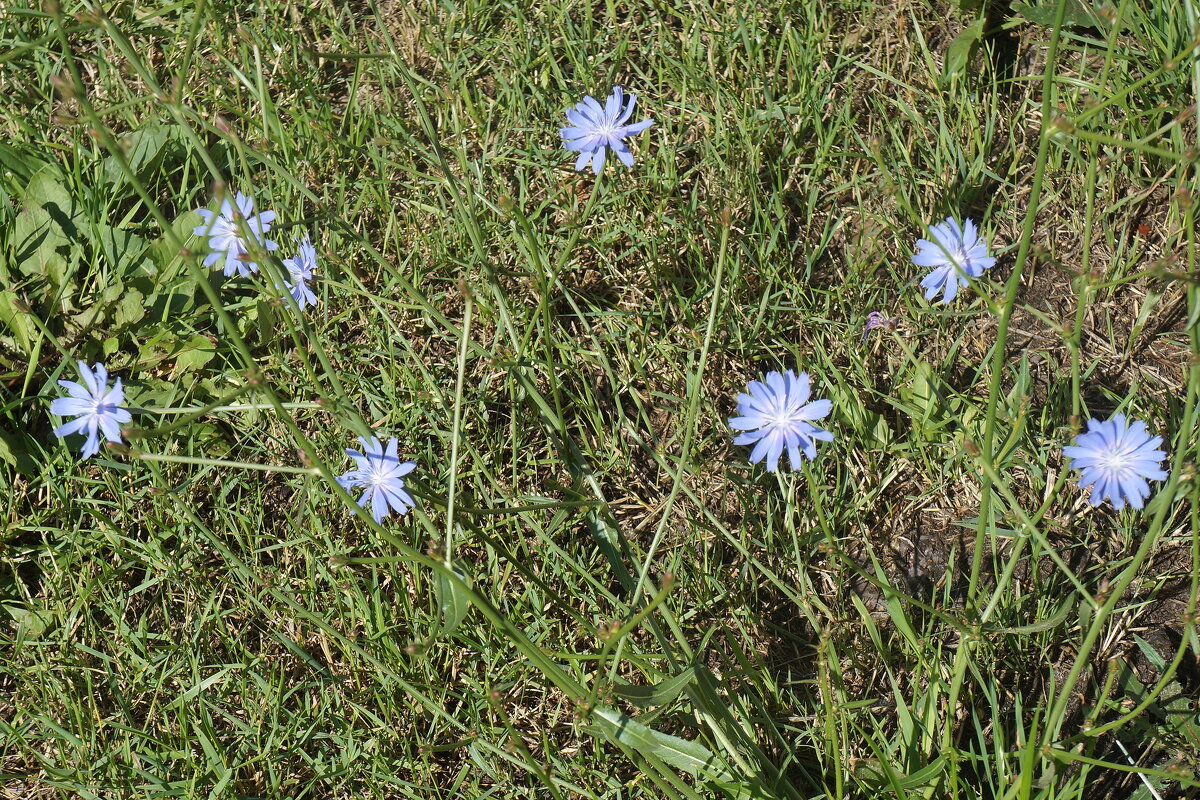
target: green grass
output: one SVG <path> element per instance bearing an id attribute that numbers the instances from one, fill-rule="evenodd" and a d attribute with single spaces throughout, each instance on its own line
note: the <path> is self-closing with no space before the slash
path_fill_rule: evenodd
<path id="1" fill-rule="evenodd" d="M 0 481 L 4 526 L 0 539 L 0 798 L 910 798 L 1062 800 L 1186 798 L 1200 791 L 1200 650 L 1195 619 L 1200 560 L 1195 472 L 1200 343 L 1195 230 L 1198 12 L 1185 0 L 1121 1 L 1077 27 L 1080 2 L 1040 2 L 1031 23 L 989 8 L 989 33 L 956 74 L 942 70 L 949 45 L 977 16 L 940 0 L 656 4 L 311 2 L 75 3 L 0 6 Z M 273 298 L 274 261 L 254 280 L 226 279 L 199 266 L 191 231 L 219 185 L 246 191 L 276 212 L 281 254 L 307 229 L 320 250 L 319 306 L 300 318 Z M 834 441 L 803 471 L 774 476 L 748 464 L 725 423 L 748 379 L 782 367 L 806 369 L 833 404 Z M 1060 452 L 1087 420 L 1121 409 L 1163 434 L 1173 469 L 1144 513 L 1091 509 Z M 102 361 L 125 380 L 141 435 L 86 462 L 53 434 L 47 406 L 76 360 Z M 567 106 L 619 83 L 657 123 L 634 143 L 637 166 L 577 175 L 557 136 Z M 908 257 L 924 226 L 952 214 L 982 219 L 1001 263 L 949 307 L 928 305 Z M 329 478 L 349 468 L 342 449 L 367 432 L 400 437 L 419 507 L 376 527 Z M 870 310 L 898 319 L 895 329 L 861 335 Z"/>

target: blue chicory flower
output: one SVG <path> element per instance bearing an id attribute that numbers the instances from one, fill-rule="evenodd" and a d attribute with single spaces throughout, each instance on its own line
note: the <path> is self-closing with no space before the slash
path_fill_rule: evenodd
<path id="1" fill-rule="evenodd" d="M 50 406 L 50 413 L 60 416 L 73 416 L 77 418 L 54 429 L 54 434 L 60 438 L 85 430 L 88 436 L 81 450 L 81 457 L 87 458 L 97 453 L 100 447 L 98 433 L 102 431 L 107 441 L 121 442 L 120 424 L 132 421 L 131 413 L 120 405 L 125 401 L 120 377 L 116 379 L 113 388 L 108 388 L 108 374 L 103 364 L 97 362 L 92 370 L 82 360 L 78 364 L 82 384 L 64 379 L 57 382 L 67 390 L 69 396 L 55 399 Z"/>
<path id="2" fill-rule="evenodd" d="M 631 168 L 634 162 L 633 157 L 624 139 L 642 132 L 654 123 L 652 118 L 628 125 L 636 104 L 636 95 L 630 94 L 626 104 L 623 89 L 615 86 L 603 106 L 591 96 L 585 96 L 582 102 L 565 112 L 571 127 L 559 129 L 566 150 L 580 152 L 574 168 L 579 172 L 590 164 L 596 176 L 602 173 L 606 156 L 606 148 L 612 149 L 624 164 Z"/>
<path id="3" fill-rule="evenodd" d="M 833 441 L 834 434 L 816 427 L 809 421 L 821 419 L 830 413 L 833 404 L 827 398 L 810 402 L 810 375 L 787 370 L 767 372 L 763 381 L 751 381 L 747 392 L 738 395 L 738 416 L 729 420 L 730 426 L 736 430 L 748 431 L 734 438 L 734 443 L 740 445 L 756 444 L 750 456 L 751 464 L 766 459 L 766 471 L 776 472 L 781 454 L 786 446 L 793 471 L 800 468 L 803 456 L 813 460 L 816 456 L 815 441 Z"/>
<path id="4" fill-rule="evenodd" d="M 223 272 L 226 277 L 232 276 L 235 272 L 244 278 L 259 270 L 250 253 L 251 247 L 244 238 L 240 219 L 253 237 L 258 248 L 273 251 L 278 248 L 278 244 L 266 238 L 276 214 L 274 211 L 264 211 L 254 216 L 254 201 L 238 191 L 233 204 L 227 199 L 223 199 L 218 214 L 209 209 L 197 209 L 197 213 L 205 220 L 204 224 L 196 226 L 193 230 L 194 235 L 208 237 L 209 252 L 202 263 L 209 268 L 223 261 Z"/>
<path id="5" fill-rule="evenodd" d="M 315 270 L 317 266 L 317 256 L 316 251 L 309 238 L 307 233 L 299 243 L 297 253 L 292 257 L 282 262 L 288 273 L 289 279 L 284 286 L 302 311 L 306 305 L 316 305 L 317 297 L 308 285 L 308 281 L 313 280 Z"/>
<path id="6" fill-rule="evenodd" d="M 1162 436 L 1151 437 L 1142 421 L 1128 423 L 1124 414 L 1116 413 L 1110 420 L 1102 422 L 1093 418 L 1088 421 L 1088 431 L 1077 436 L 1074 445 L 1063 448 L 1064 455 L 1071 459 L 1071 467 L 1083 470 L 1079 483 L 1081 488 L 1092 487 L 1090 504 L 1098 507 L 1105 498 L 1109 499 L 1115 509 L 1122 509 L 1126 502 L 1135 509 L 1141 509 L 1150 493 L 1148 480 L 1165 480 L 1169 474 L 1159 467 L 1166 454 L 1161 448 Z"/>
<path id="7" fill-rule="evenodd" d="M 363 448 L 362 452 L 349 449 L 344 450 L 354 461 L 357 468 L 337 477 L 338 483 L 347 491 L 360 486 L 367 488 L 358 499 L 359 505 L 365 508 L 369 502 L 374 520 L 379 524 L 393 510 L 402 515 L 415 504 L 412 498 L 406 491 L 402 477 L 415 469 L 415 462 L 400 462 L 398 456 L 398 443 L 395 437 L 390 439 L 385 450 L 379 439 L 373 436 L 368 440 L 362 437 L 357 437 Z"/>
<path id="8" fill-rule="evenodd" d="M 931 272 L 919 284 L 926 290 L 925 299 L 932 301 L 938 294 L 942 294 L 941 304 L 949 304 L 960 290 L 995 264 L 996 258 L 988 256 L 988 245 L 986 239 L 981 236 L 972 220 L 968 219 L 960 226 L 957 220 L 948 217 L 943 223 L 930 226 L 930 239 L 922 239 L 917 242 L 917 251 L 911 259 L 915 265 L 931 268 Z"/>

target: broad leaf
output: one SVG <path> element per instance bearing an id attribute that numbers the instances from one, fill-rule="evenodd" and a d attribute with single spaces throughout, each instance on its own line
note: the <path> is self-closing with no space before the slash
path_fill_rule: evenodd
<path id="1" fill-rule="evenodd" d="M 189 338 L 175 354 L 175 366 L 171 377 L 188 372 L 197 371 L 206 365 L 215 355 L 215 345 L 206 335 L 196 334 Z"/>
<path id="2" fill-rule="evenodd" d="M 1035 24 L 1051 28 L 1055 23 L 1058 11 L 1058 0 L 1039 3 L 1012 2 L 1012 12 Z M 1081 0 L 1066 0 L 1066 7 L 1063 20 L 1063 27 L 1101 27 L 1101 19 L 1095 11 Z"/>
<path id="3" fill-rule="evenodd" d="M 970 60 L 971 55 L 974 49 L 983 36 L 985 19 L 981 18 L 962 30 L 951 43 L 947 49 L 944 61 L 944 72 L 947 77 L 953 77 L 964 73 Z"/>
<path id="4" fill-rule="evenodd" d="M 145 296 L 138 289 L 126 288 L 117 304 L 113 317 L 114 324 L 120 327 L 131 325 L 141 320 L 146 315 L 147 305 Z"/>
<path id="5" fill-rule="evenodd" d="M 0 429 L 0 461 L 7 464 L 23 474 L 32 475 L 38 473 L 38 464 L 29 454 L 30 442 L 27 434 L 12 433 Z"/>
<path id="6" fill-rule="evenodd" d="M 149 242 L 133 233 L 100 223 L 92 226 L 87 230 L 95 247 L 109 264 L 123 274 L 139 271 L 145 274 L 154 274 L 155 271 L 150 263 L 143 266 L 145 252 L 149 246 Z"/>
<path id="7" fill-rule="evenodd" d="M 83 218 L 83 213 L 71 192 L 66 189 L 59 180 L 60 174 L 55 166 L 47 166 L 33 175 L 23 191 L 22 204 L 26 210 L 41 208 L 45 210 L 69 239 L 77 239 L 79 226 Z"/>
<path id="8" fill-rule="evenodd" d="M 148 126 L 124 136 L 120 143 L 127 162 L 134 175 L 139 178 L 144 178 L 160 161 L 165 146 L 172 138 L 172 130 L 161 126 Z M 128 176 L 115 156 L 109 156 L 103 162 L 103 179 L 117 190 L 128 184 Z"/>
<path id="9" fill-rule="evenodd" d="M 65 276 L 67 263 L 59 249 L 69 246 L 70 240 L 57 222 L 46 209 L 40 207 L 24 208 L 18 215 L 14 224 L 11 242 L 16 255 L 15 260 L 17 270 L 26 277 L 45 279 L 55 286 L 60 285 Z"/>
<path id="10" fill-rule="evenodd" d="M 29 608 L 28 606 L 12 603 L 5 603 L 1 606 L 7 612 L 20 629 L 19 635 L 39 637 L 55 624 L 56 615 L 47 610 Z"/>
<path id="11" fill-rule="evenodd" d="M 695 676 L 695 671 L 693 667 L 688 667 L 678 675 L 665 679 L 654 685 L 646 686 L 627 684 L 618 684 L 613 687 L 614 694 L 626 701 L 639 707 L 659 706 L 670 702 L 680 695 Z"/>
<path id="12" fill-rule="evenodd" d="M 442 573 L 436 573 L 434 583 L 435 594 L 442 617 L 441 634 L 449 634 L 461 624 L 469 611 L 470 605 L 467 595 L 461 588 Z M 467 581 L 466 575 L 457 565 L 452 568 L 460 579 Z"/>
<path id="13" fill-rule="evenodd" d="M 605 557 L 621 585 L 626 591 L 631 590 L 635 582 L 622 557 L 619 533 L 610 526 L 602 516 L 594 511 L 590 511 L 587 516 L 588 525 L 591 530 L 595 543 Z"/>
<path id="14" fill-rule="evenodd" d="M 4 177 L 4 172 L 9 172 L 22 181 L 27 181 L 29 177 L 46 166 L 48 162 L 41 155 L 0 142 L 0 178 Z"/>
<path id="15" fill-rule="evenodd" d="M 15 292 L 3 289 L 0 293 L 0 330 L 5 330 L 11 337 L 14 346 L 26 355 L 32 352 L 33 344 L 38 332 L 37 326 L 30 318 L 30 313 L 21 309 L 21 300 Z"/>
<path id="16" fill-rule="evenodd" d="M 728 782 L 733 780 L 733 776 L 719 758 L 699 743 L 656 731 L 626 715 L 612 709 L 598 708 L 593 711 L 592 718 L 594 729 L 608 740 L 625 746 L 636 752 L 653 755 L 665 763 L 702 780 Z"/>
<path id="17" fill-rule="evenodd" d="M 170 272 L 178 268 L 182 263 L 178 247 L 174 244 L 170 235 L 165 233 L 149 247 L 149 256 L 157 272 Z M 177 217 L 171 224 L 171 230 L 182 244 L 201 254 L 206 252 L 206 241 L 199 237 L 193 237 L 193 229 L 204 222 L 203 218 L 194 211 L 190 210 Z"/>

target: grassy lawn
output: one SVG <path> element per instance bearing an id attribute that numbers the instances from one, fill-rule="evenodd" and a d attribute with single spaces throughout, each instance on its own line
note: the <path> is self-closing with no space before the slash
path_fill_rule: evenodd
<path id="1" fill-rule="evenodd" d="M 1196 474 L 1200 395 L 1200 292 L 1196 223 L 1200 10 L 1192 0 L 809 0 L 530 3 L 372 0 L 0 3 L 0 798 L 393 798 L 1175 800 L 1200 796 L 1200 525 Z M 814 458 L 769 472 L 729 426 L 749 382 L 777 370 L 805 371 L 831 408 Z M 1167 455 L 1144 509 L 1092 503 L 1063 447 L 1114 412 L 1145 423 Z M 637 96 L 632 170 L 611 153 L 602 172 L 578 171 L 560 136 L 568 109 L 617 85 Z M 132 423 L 89 458 L 49 408 L 84 361 L 121 378 Z M 997 262 L 948 303 L 926 300 L 916 243 L 946 218 L 976 222 Z M 337 481 L 365 437 L 396 438 L 414 508 L 376 522 Z M 240 191 L 277 215 L 268 234 L 279 250 L 208 265 L 204 215 Z M 315 302 L 300 309 L 282 285 L 303 234 L 316 246 Z"/>

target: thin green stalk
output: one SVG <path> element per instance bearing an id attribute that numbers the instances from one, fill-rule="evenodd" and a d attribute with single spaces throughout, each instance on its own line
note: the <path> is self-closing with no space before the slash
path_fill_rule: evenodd
<path id="1" fill-rule="evenodd" d="M 1119 104 L 1137 93 L 1141 89 L 1175 68 L 1180 64 L 1192 62 L 1193 66 L 1197 62 L 1192 56 L 1193 51 L 1200 47 L 1200 36 L 1197 36 L 1175 56 L 1164 61 L 1161 66 L 1148 72 L 1141 78 L 1127 85 L 1096 103 L 1089 106 L 1076 116 L 1074 122 L 1079 125 L 1102 113 L 1114 105 Z M 1184 2 L 1183 7 L 1190 17 L 1194 12 L 1193 8 Z M 1121 29 L 1120 24 L 1113 24 L 1113 33 L 1118 33 Z M 1123 19 L 1123 15 L 1119 10 L 1117 20 Z M 1126 7 L 1123 3 L 1121 11 Z"/>
<path id="2" fill-rule="evenodd" d="M 1081 341 L 1091 280 L 1090 267 L 1098 159 L 1092 157 L 1088 162 L 1085 186 L 1086 193 L 1080 273 L 1076 280 L 1077 286 L 1076 312 L 1073 326 L 1067 339 L 1067 344 L 1070 351 L 1071 403 L 1072 433 L 1077 433 L 1082 404 L 1081 379 Z"/>
<path id="3" fill-rule="evenodd" d="M 981 452 L 976 458 L 988 478 L 992 481 L 1019 519 L 1024 529 L 1029 532 L 1029 536 L 1019 536 L 1010 551 L 1004 568 L 999 577 L 984 611 L 976 615 L 979 622 L 986 622 L 991 616 L 1007 588 L 1024 552 L 1027 541 L 1032 538 L 1047 549 L 1051 558 L 1080 594 L 1094 606 L 1096 603 L 1037 527 L 1041 519 L 1053 505 L 1059 489 L 1065 484 L 1067 475 L 1065 471 L 1059 473 L 1055 483 L 1037 510 L 1031 516 L 1023 510 L 986 456 Z M 911 346 L 900 336 L 893 332 L 893 339 L 904 352 L 908 363 L 915 366 L 921 363 Z"/>
<path id="4" fill-rule="evenodd" d="M 828 620 L 835 617 L 813 585 L 809 569 L 809 561 L 801 552 L 799 534 L 796 527 L 796 519 L 800 516 L 796 503 L 796 481 L 794 475 L 785 476 L 781 473 L 775 473 L 781 490 L 781 496 L 785 498 L 785 525 L 792 544 L 795 567 L 801 583 L 800 590 L 793 598 L 815 630 L 824 631 L 826 626 L 822 624 L 814 612 L 814 608 Z M 819 523 L 829 545 L 834 546 L 832 527 L 829 522 L 820 495 L 825 483 L 814 478 L 811 464 L 806 461 L 803 466 L 803 472 L 809 496 Z"/>
<path id="5" fill-rule="evenodd" d="M 993 459 L 1001 387 L 1006 355 L 1008 332 L 1022 278 L 1028 259 L 1041 198 L 1050 148 L 1051 131 L 1049 127 L 1055 108 L 1054 76 L 1057 56 L 1068 0 L 1058 0 L 1042 78 L 1042 122 L 1031 187 L 1026 201 L 1028 205 L 1013 270 L 1006 284 L 1004 299 L 1001 305 L 993 354 L 981 450 Z M 952 721 L 958 713 L 959 698 L 976 645 L 971 637 L 962 637 L 955 656 L 947 699 L 947 721 L 943 729 L 943 747 L 948 752 L 953 752 L 955 727 Z M 985 475 L 982 482 L 979 518 L 968 582 L 966 603 L 970 611 L 976 608 L 979 581 L 991 516 L 992 479 Z M 950 759 L 951 781 L 958 782 L 956 760 Z"/>
<path id="6" fill-rule="evenodd" d="M 1046 57 L 1047 61 L 1042 80 L 1042 127 L 1031 186 L 1027 201 L 1028 206 L 1021 232 L 1018 250 L 1012 273 L 1006 283 L 1004 299 L 1000 309 L 992 361 L 984 428 L 982 450 L 993 458 L 1000 393 L 1006 356 L 1008 332 L 1021 282 L 1031 248 L 1033 233 L 1040 204 L 1052 134 L 1050 126 L 1055 106 L 1054 78 L 1057 53 L 1068 0 L 1059 0 Z M 985 477 L 982 487 L 981 508 L 968 586 L 968 603 L 973 606 L 976 602 L 976 595 L 990 514 L 990 479 Z"/>
<path id="7" fill-rule="evenodd" d="M 585 688 L 502 614 L 457 573 L 439 560 L 430 558 L 377 523 L 341 486 L 320 457 L 311 441 L 296 425 L 266 381 L 254 380 L 261 388 L 302 451 L 335 495 L 385 541 L 415 564 L 442 575 L 554 684 L 571 698 L 580 699 L 586 695 Z M 172 244 L 182 251 L 183 245 L 145 187 L 129 164 L 119 144 L 103 124 L 87 97 L 78 64 L 63 31 L 60 13 L 56 17 L 58 35 L 65 63 L 74 82 L 80 107 L 131 185 L 153 215 Z M 255 371 L 254 362 L 248 347 L 222 305 L 205 272 L 193 256 L 187 256 L 185 262 L 210 302 L 236 352 L 243 358 L 248 369 Z"/>
<path id="8" fill-rule="evenodd" d="M 1021 538 L 1031 538 L 1037 541 L 1046 551 L 1051 559 L 1080 595 L 1085 600 L 1095 609 L 1097 602 L 1079 580 L 1074 573 L 1021 507 L 1015 496 L 987 458 L 981 453 L 977 461 L 981 468 L 1021 523 L 1023 531 L 1027 532 L 1027 536 Z M 978 617 L 981 624 L 989 619 L 1001 594 L 997 590 L 988 606 Z"/>
<path id="9" fill-rule="evenodd" d="M 1186 447 L 1200 420 L 1198 405 L 1200 398 L 1200 333 L 1193 325 L 1190 333 L 1193 357 L 1189 370 L 1184 412 L 1168 479 L 1158 491 L 1152 507 L 1157 506 L 1154 516 L 1140 545 L 1112 585 L 1104 602 L 1092 618 L 1071 668 L 1058 690 L 1043 735 L 1043 745 L 1049 745 L 1058 734 L 1065 719 L 1065 710 L 1075 686 L 1090 663 L 1090 656 L 1101 635 L 1106 629 L 1106 622 L 1124 596 L 1125 592 L 1137 577 L 1142 566 L 1157 544 L 1188 459 L 1196 456 Z M 1183 230 L 1190 232 L 1187 248 L 1188 271 L 1195 269 L 1196 259 L 1194 205 L 1188 205 Z M 1188 285 L 1189 319 L 1200 314 L 1200 287 Z"/>
<path id="10" fill-rule="evenodd" d="M 1144 141 L 1136 142 L 1121 139 L 1092 131 L 1080 130 L 1073 126 L 1070 132 L 1071 137 L 1122 149 L 1133 150 L 1137 152 L 1156 156 L 1168 161 L 1175 161 L 1188 162 L 1194 159 L 1192 155 L 1147 145 Z"/>
<path id="11" fill-rule="evenodd" d="M 723 281 L 727 254 L 730 225 L 727 210 L 721 228 L 717 261 L 709 312 L 702 344 L 691 387 L 684 422 L 684 436 L 681 447 L 680 470 L 660 514 L 660 519 L 639 571 L 638 578 L 629 600 L 630 607 L 635 606 L 643 590 L 658 547 L 664 535 L 691 456 L 691 449 L 704 374 L 715 328 L 717 312 L 722 300 Z"/>
<path id="12" fill-rule="evenodd" d="M 459 444 L 461 433 L 462 405 L 467 347 L 470 336 L 470 330 L 473 306 L 473 296 L 469 288 L 464 291 L 465 306 L 461 340 L 459 349 L 451 434 L 451 451 L 449 480 L 447 494 L 444 562 L 448 566 L 452 564 L 454 522 Z"/>
<path id="13" fill-rule="evenodd" d="M 198 457 L 150 453 L 131 448 L 127 451 L 130 457 L 145 461 L 187 464 L 218 467 L 226 469 L 245 469 L 269 472 L 300 474 L 318 476 L 322 473 L 319 468 L 263 464 L 251 462 L 235 461 Z"/>
<path id="14" fill-rule="evenodd" d="M 704 373 L 713 337 L 717 312 L 722 300 L 723 281 L 728 250 L 729 221 L 727 213 L 722 222 L 714 284 L 706 329 L 689 395 L 689 400 L 684 423 L 684 433 L 678 471 L 675 475 L 671 491 L 661 512 L 660 521 L 640 568 L 638 579 L 631 594 L 628 607 L 635 608 L 642 593 L 651 584 L 649 573 L 655 554 L 665 532 L 674 502 L 682 488 L 689 460 Z M 729 730 L 737 730 L 737 724 L 731 719 L 717 719 L 714 715 L 715 708 L 724 708 L 701 701 L 696 688 L 689 688 L 686 693 L 693 701 L 696 712 L 706 723 L 709 730 L 721 745 L 724 752 L 746 776 L 758 776 L 764 769 L 773 777 L 773 768 L 763 760 L 756 764 L 742 754 L 742 750 L 731 736 Z M 614 678 L 625 640 L 623 638 L 616 648 L 610 668 L 609 680 Z M 690 649 L 677 625 L 672 627 L 678 643 L 690 659 Z M 667 617 L 668 622 L 674 622 L 672 617 Z"/>
<path id="15" fill-rule="evenodd" d="M 167 414 L 176 413 L 186 414 L 183 418 L 147 431 L 129 430 L 128 435 L 132 438 L 154 438 L 188 426 L 197 419 L 222 407 L 244 394 L 252 388 L 248 380 L 234 391 L 219 398 L 203 406 L 176 410 L 147 408 L 139 410 L 151 413 Z M 265 404 L 269 407 L 274 408 L 273 404 Z"/>
<path id="16" fill-rule="evenodd" d="M 648 603 L 610 635 L 613 641 L 618 641 L 622 639 L 642 624 L 667 598 L 672 587 L 670 581 L 665 581 Z"/>
<path id="17" fill-rule="evenodd" d="M 170 102 L 171 97 L 159 85 L 152 70 L 147 68 L 122 31 L 104 14 L 97 10 L 97 14 L 105 30 L 156 97 L 164 98 L 163 106 L 176 122 L 181 133 L 204 163 L 214 178 L 223 183 L 222 173 L 188 121 L 191 110 L 178 101 Z M 111 154 L 170 242 L 183 253 L 184 244 L 149 196 L 142 182 L 130 169 L 124 153 L 100 120 L 94 108 L 84 97 L 77 66 L 71 66 L 72 72 L 83 105 L 92 125 Z M 306 363 L 308 350 L 315 354 L 343 414 L 360 434 L 369 434 L 368 428 L 353 409 L 339 377 L 333 368 L 320 337 L 306 336 L 300 351 Z M 222 326 L 237 349 L 247 358 L 251 358 L 243 340 L 225 310 L 208 280 L 207 270 L 199 265 L 195 257 L 189 254 L 183 260 L 188 269 L 198 280 Z M 314 204 L 319 201 L 314 194 L 268 158 L 260 154 L 261 160 L 272 165 L 281 176 L 291 179 L 292 185 Z M 296 318 L 304 327 L 303 314 L 284 320 L 293 338 L 297 337 Z M 243 157 L 241 140 L 230 139 Z M 281 269 L 272 256 L 266 259 L 276 270 Z M 214 131 L 211 125 L 192 117 L 209 131 Z M 61 34 L 61 15 L 57 19 L 63 46 L 67 46 Z M 248 241 L 256 241 L 256 236 L 249 236 Z M 75 65 L 72 55 L 69 63 Z"/>
<path id="18" fill-rule="evenodd" d="M 160 407 L 151 407 L 129 408 L 132 411 L 162 415 L 206 413 L 236 412 L 256 410 L 274 410 L 277 406 L 267 403 L 246 403 L 242 404 L 203 406 Z M 321 403 L 315 402 L 283 402 L 278 405 L 288 410 L 297 409 L 317 409 L 326 407 Z"/>
<path id="19" fill-rule="evenodd" d="M 202 533 L 209 545 L 234 567 L 233 573 L 250 583 L 256 591 L 245 592 L 244 596 L 254 605 L 261 614 L 268 616 L 276 612 L 260 600 L 260 594 L 265 594 L 328 636 L 348 652 L 361 659 L 375 671 L 419 703 L 434 717 L 454 729 L 466 732 L 469 728 L 464 723 L 377 656 L 372 651 L 321 616 L 300 605 L 292 593 L 283 591 L 260 576 L 259 572 L 229 549 L 225 537 L 216 535 L 187 504 L 179 504 L 177 508 L 188 520 L 193 529 Z M 474 745 L 496 756 L 518 765 L 502 748 L 480 737 L 473 740 Z M 148 465 L 158 483 L 168 484 L 156 464 Z M 555 781 L 563 788 L 577 793 L 580 789 L 554 776 Z"/>
<path id="20" fill-rule="evenodd" d="M 1184 617 L 1184 631 L 1174 654 L 1153 687 L 1149 689 L 1135 706 L 1125 713 L 1104 724 L 1093 726 L 1081 735 L 1094 739 L 1106 733 L 1119 729 L 1143 714 L 1175 680 L 1180 667 L 1191 646 L 1191 635 L 1196 629 L 1196 596 L 1195 585 L 1197 574 L 1194 570 L 1192 577 L 1193 588 Z M 1194 525 L 1200 521 L 1194 514 L 1192 520 Z M 1075 736 L 1063 743 L 1069 745 Z M 1195 568 L 1195 559 L 1193 559 L 1193 571 Z"/>
<path id="21" fill-rule="evenodd" d="M 184 243 L 178 236 L 141 180 L 130 165 L 122 147 L 103 123 L 87 95 L 87 90 L 72 48 L 63 31 L 61 14 L 55 6 L 56 27 L 64 61 L 74 85 L 75 98 L 93 130 L 160 227 L 164 235 L 179 252 L 185 251 Z M 220 297 L 212 286 L 206 270 L 199 265 L 194 255 L 189 254 L 183 259 L 206 296 L 234 349 L 242 359 L 246 369 L 254 371 L 255 363 L 249 348 L 239 333 L 236 325 L 224 308 Z M 277 408 L 278 400 L 269 386 L 264 383 L 262 388 Z"/>

